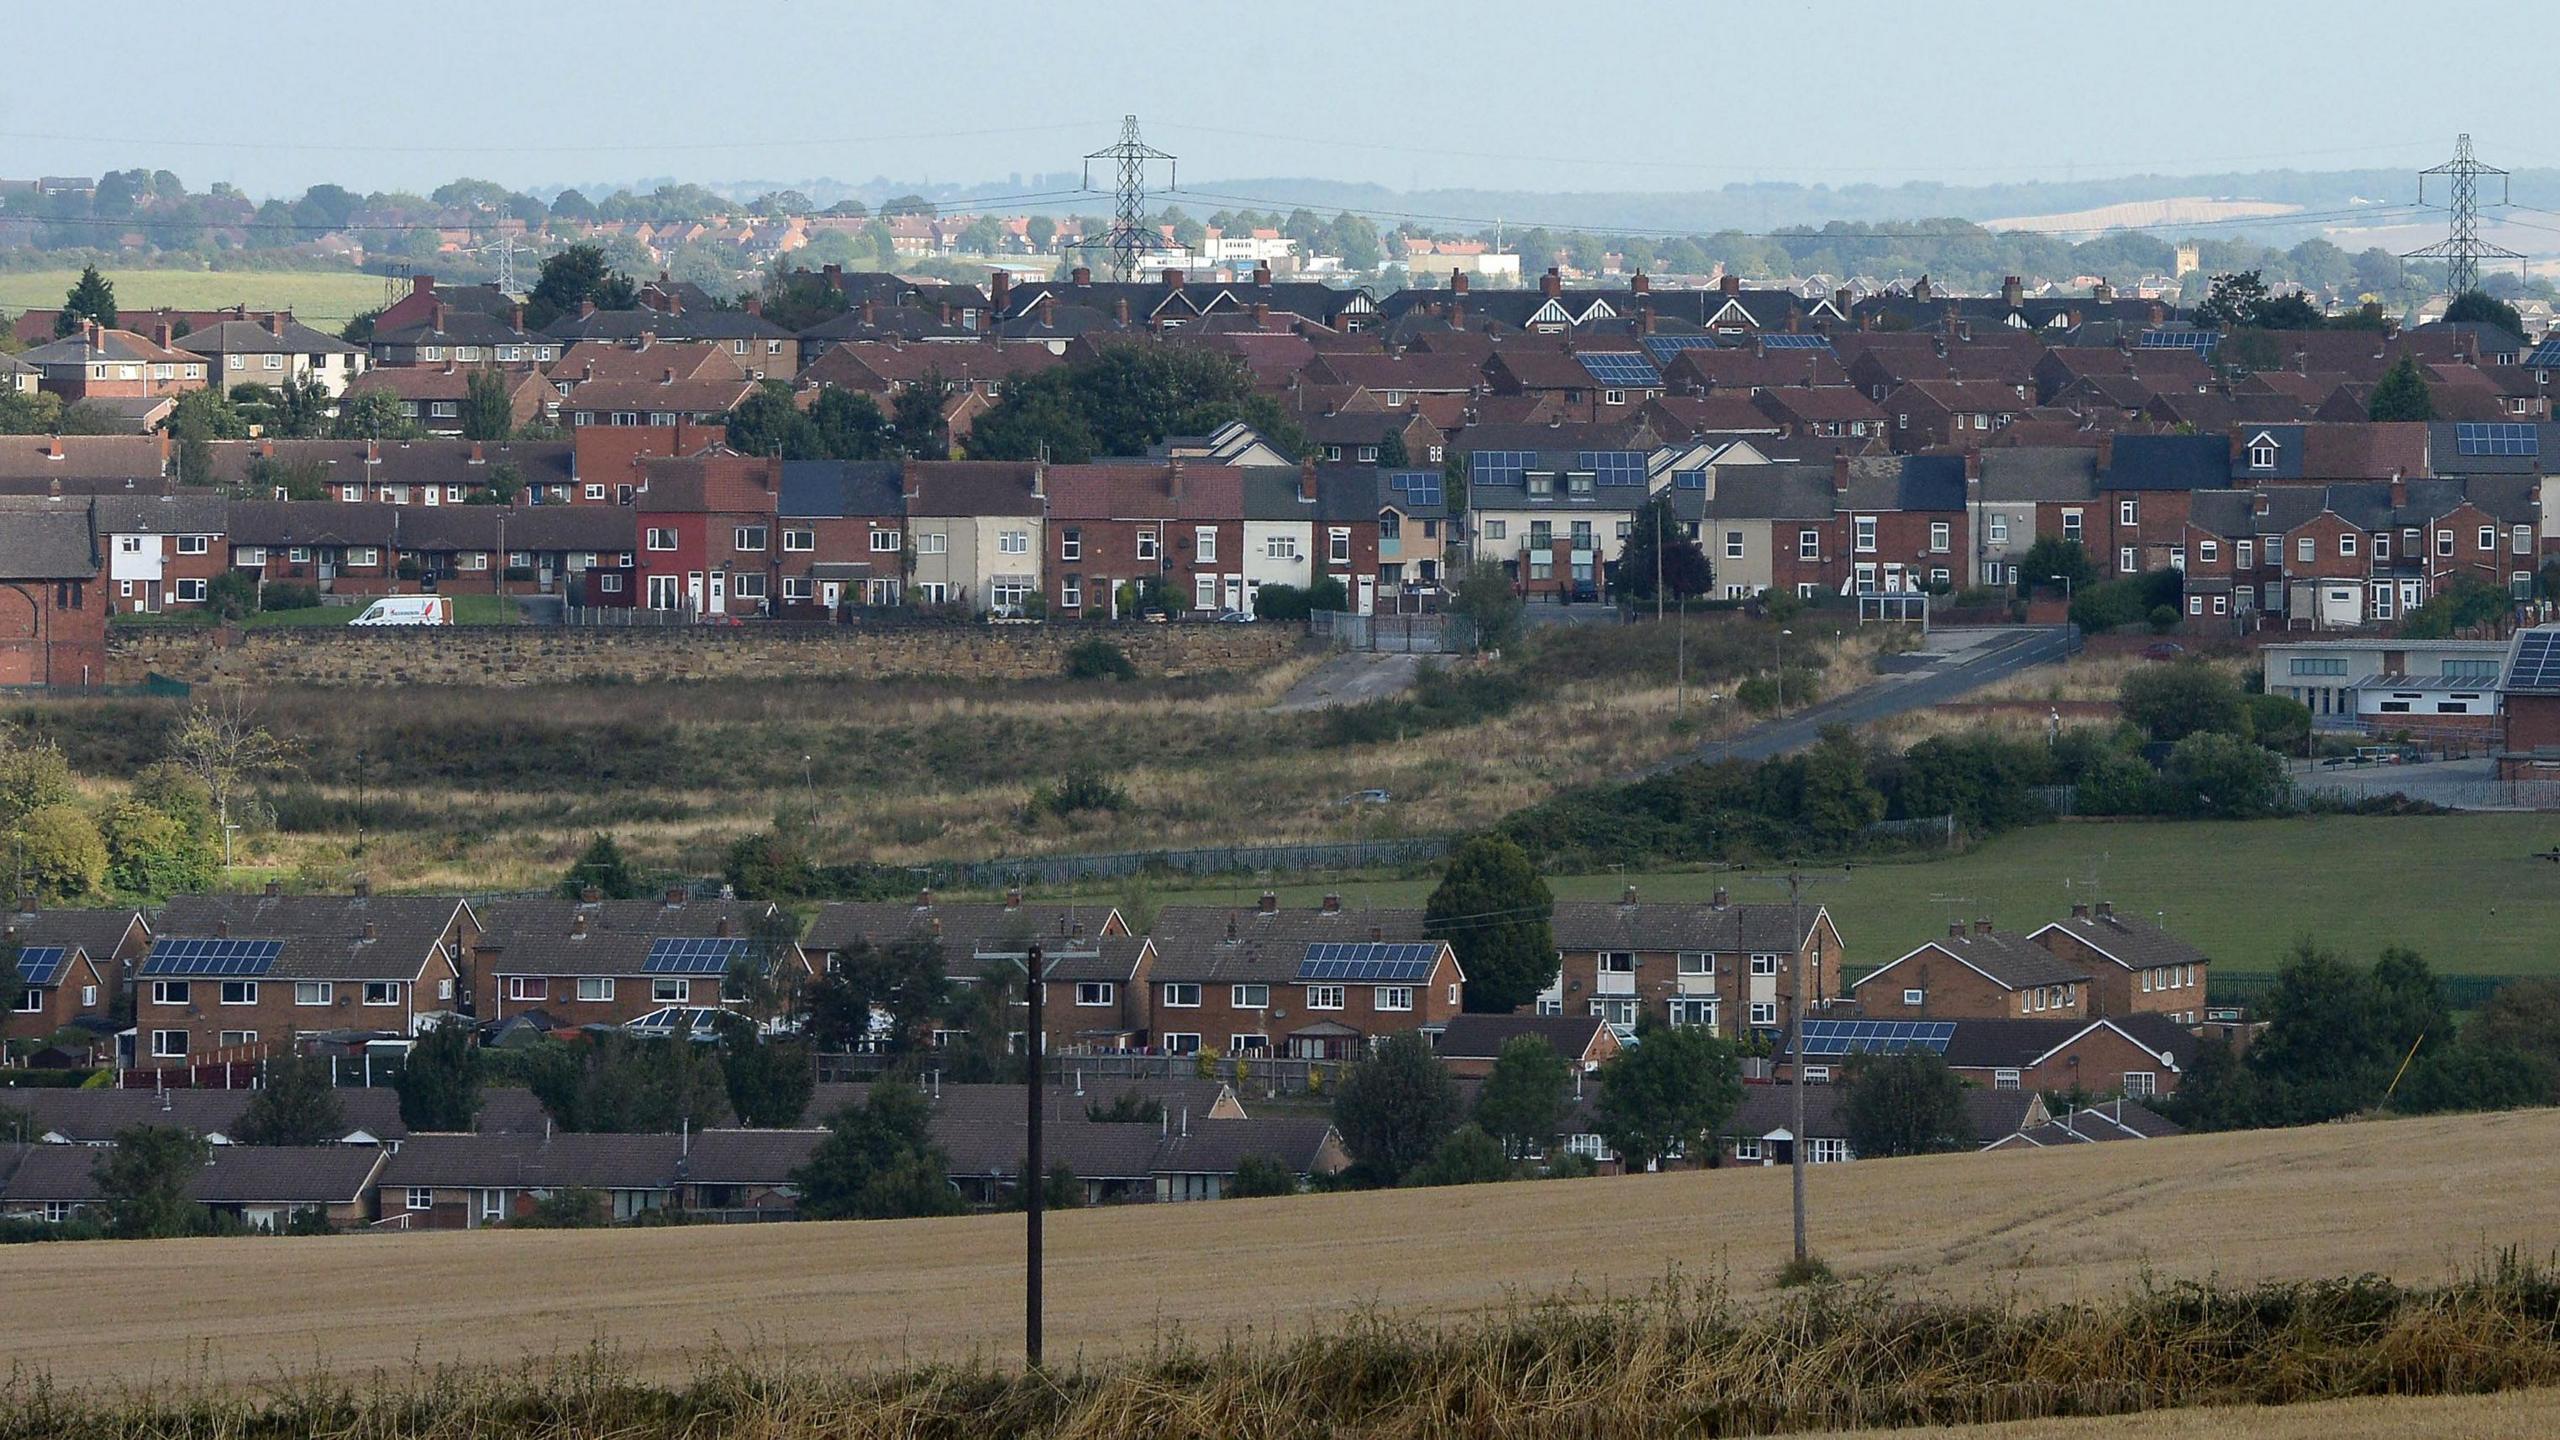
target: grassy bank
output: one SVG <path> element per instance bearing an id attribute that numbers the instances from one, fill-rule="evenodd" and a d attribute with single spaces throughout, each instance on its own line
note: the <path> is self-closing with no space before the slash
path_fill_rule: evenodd
<path id="1" fill-rule="evenodd" d="M 1669 1280 L 1641 1301 L 1594 1305 L 1553 1303 L 1435 1327 L 1367 1315 L 1334 1329 L 1206 1347 L 1173 1340 L 1140 1357 L 1025 1372 L 985 1360 L 868 1374 L 774 1363 L 745 1348 L 674 1387 L 653 1387 L 597 1356 L 550 1368 L 421 1370 L 364 1385 L 325 1378 L 286 1382 L 263 1397 L 140 1393 L 96 1399 L 58 1394 L 16 1376 L 0 1390 L 0 1436 L 211 1437 L 681 1436 L 864 1437 L 1337 1437 L 1731 1435 L 2151 1413 L 2205 1405 L 2272 1405 L 2498 1391 L 2560 1382 L 2560 1280 L 2530 1264 L 2500 1264 L 2446 1285 L 2411 1290 L 2376 1277 L 2233 1288 L 2181 1283 L 2086 1305 L 1902 1302 L 1881 1288 L 1819 1290 L 1760 1307 L 1741 1306 L 1715 1287 Z"/>
<path id="2" fill-rule="evenodd" d="M 2155 917 L 2234 969 L 2269 971 L 2301 935 L 2365 958 L 2389 944 L 2407 944 L 2447 974 L 2553 973 L 2560 963 L 2547 938 L 2560 929 L 2560 869 L 2535 855 L 2560 841 L 2560 818 L 2527 814 L 2466 814 L 2435 817 L 2309 817 L 2250 822 L 2091 821 L 2042 826 L 2003 836 L 1959 856 L 1816 871 L 1807 901 L 1828 906 L 1841 925 L 1853 963 L 1879 963 L 1940 932 L 1951 918 L 1989 915 L 2005 927 L 2030 928 L 2063 915 L 2076 900 L 2104 898 L 2128 911 Z M 1626 883 L 1655 898 L 1701 898 L 1722 884 L 1739 900 L 1783 900 L 1785 887 L 1734 874 L 1694 870 L 1562 877 L 1549 882 L 1560 897 L 1613 898 Z M 1329 888 L 1366 903 L 1420 904 L 1435 882 L 1423 879 L 1282 886 L 1290 903 L 1312 903 Z M 1158 899 L 1188 903 L 1251 903 L 1252 881 L 1182 890 L 1167 886 Z"/>
<path id="3" fill-rule="evenodd" d="M 243 617 L 239 623 L 243 629 L 345 625 L 364 612 L 364 604 L 347 605 L 324 605 L 261 611 Z M 454 603 L 454 623 L 461 625 L 511 625 L 525 623 L 522 607 L 513 599 L 502 596 L 473 594 L 448 596 Z M 210 628 L 217 623 L 216 617 L 199 609 L 155 612 L 125 612 L 112 617 L 111 624 L 122 627 Z"/>
<path id="4" fill-rule="evenodd" d="M 104 272 L 114 285 L 118 306 L 137 311 L 151 308 L 212 309 L 244 304 L 252 310 L 290 308 L 302 322 L 334 332 L 347 318 L 384 304 L 384 278 L 350 271 L 221 271 L 113 268 Z M 0 271 L 0 310 L 15 314 L 26 309 L 58 307 L 80 273 L 76 269 Z"/>

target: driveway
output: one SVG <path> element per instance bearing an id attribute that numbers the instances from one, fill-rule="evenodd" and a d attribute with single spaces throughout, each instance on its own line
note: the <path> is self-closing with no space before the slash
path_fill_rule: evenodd
<path id="1" fill-rule="evenodd" d="M 1338 653 L 1299 681 L 1272 707 L 1280 711 L 1302 711 L 1390 698 L 1412 687 L 1424 661 L 1439 657 L 1420 654 L 1355 652 Z"/>
<path id="2" fill-rule="evenodd" d="M 2060 661 L 2070 653 L 2069 632 L 2063 628 L 2005 628 L 1934 631 L 1921 650 L 1880 662 L 1880 675 L 1868 684 L 1789 715 L 1770 719 L 1736 736 L 1712 742 L 1638 773 L 1656 775 L 1691 763 L 1769 759 L 1811 746 L 1827 726 L 1838 724 L 1854 727 L 1952 700 L 2033 666 Z"/>

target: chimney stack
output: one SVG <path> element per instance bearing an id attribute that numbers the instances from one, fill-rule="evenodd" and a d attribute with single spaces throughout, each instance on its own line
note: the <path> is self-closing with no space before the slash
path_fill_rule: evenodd
<path id="1" fill-rule="evenodd" d="M 1183 497 L 1185 477 L 1185 466 L 1182 457 L 1174 457 L 1169 460 L 1168 469 L 1168 494 L 1170 499 L 1178 505 Z"/>
<path id="2" fill-rule="evenodd" d="M 597 307 L 591 298 L 582 298 L 579 302 L 577 311 L 579 318 L 583 319 L 592 316 L 596 311 Z"/>
<path id="3" fill-rule="evenodd" d="M 1711 907 L 1717 910 L 1727 909 L 1729 902 L 1729 893 L 1726 887 L 1718 886 L 1712 891 Z"/>
<path id="4" fill-rule="evenodd" d="M 280 339 L 284 337 L 286 325 L 289 317 L 285 312 L 278 311 L 270 313 L 269 320 L 270 332 L 274 338 Z"/>
<path id="5" fill-rule="evenodd" d="M 933 905 L 933 893 L 928 886 L 919 890 L 916 901 L 916 909 L 930 909 Z"/>
<path id="6" fill-rule="evenodd" d="M 2085 920 L 2090 918 L 2090 906 L 2086 903 L 2076 903 L 2071 906 L 2071 915 L 2073 919 Z"/>
<path id="7" fill-rule="evenodd" d="M 1967 927 L 1964 921 L 1960 919 L 1956 919 L 1949 922 L 1948 932 L 1949 938 L 1961 940 L 1967 936 Z"/>
<path id="8" fill-rule="evenodd" d="M 589 916 L 583 912 L 573 914 L 570 934 L 571 938 L 584 938 L 589 932 Z"/>
<path id="9" fill-rule="evenodd" d="M 281 892 L 280 881 L 271 878 L 264 883 L 263 893 L 270 898 L 280 896 Z"/>
<path id="10" fill-rule="evenodd" d="M 670 885 L 662 893 L 665 906 L 676 907 L 684 905 L 688 898 L 688 891 L 681 885 Z"/>
<path id="11" fill-rule="evenodd" d="M 714 934 L 716 938 L 729 938 L 733 933 L 732 921 L 729 916 L 722 915 L 715 921 Z"/>
<path id="12" fill-rule="evenodd" d="M 1113 303 L 1113 316 L 1116 323 L 1125 329 L 1130 323 L 1131 312 L 1128 300 L 1125 295 L 1115 299 Z"/>
<path id="13" fill-rule="evenodd" d="M 1844 452 L 1836 452 L 1833 457 L 1832 468 L 1832 484 L 1835 495 L 1845 495 L 1849 488 L 1850 466 L 1850 457 Z"/>
<path id="14" fill-rule="evenodd" d="M 413 295 L 432 296 L 435 290 L 435 279 L 433 275 L 421 273 L 413 276 Z"/>
<path id="15" fill-rule="evenodd" d="M 1019 909 L 1023 901 L 1023 890 L 1018 886 L 1011 886 L 1005 891 L 1005 908 L 1009 910 Z"/>
<path id="16" fill-rule="evenodd" d="M 446 329 L 449 314 L 448 307 L 444 302 L 439 301 L 434 304 L 432 312 L 432 330 L 441 333 Z"/>
<path id="17" fill-rule="evenodd" d="M 1184 288 L 1185 279 L 1183 270 L 1167 266 L 1162 273 L 1163 284 L 1167 290 L 1178 292 Z"/>
<path id="18" fill-rule="evenodd" d="M 1988 918 L 1977 918 L 1974 924 L 1975 934 L 1989 936 L 1993 930 L 1993 921 Z"/>
<path id="19" fill-rule="evenodd" d="M 1836 289 L 1833 296 L 1834 307 L 1844 318 L 1848 316 L 1853 308 L 1853 291 L 1848 287 L 1844 286 Z"/>
<path id="20" fill-rule="evenodd" d="M 1540 287 L 1542 295 L 1552 298 L 1560 294 L 1561 284 L 1559 267 L 1550 266 L 1540 278 Z"/>
<path id="21" fill-rule="evenodd" d="M 990 307 L 996 315 L 1001 316 L 1006 313 L 1010 297 L 1011 279 L 1009 270 L 997 269 L 991 273 L 989 293 Z"/>
<path id="22" fill-rule="evenodd" d="M 580 899 L 582 903 L 591 905 L 601 903 L 603 895 L 600 887 L 591 883 L 582 887 L 580 894 Z"/>
<path id="23" fill-rule="evenodd" d="M 2014 275 L 2010 275 L 2003 278 L 2001 295 L 2004 305 L 2015 310 L 2022 302 L 2023 290 L 2021 277 Z"/>
<path id="24" fill-rule="evenodd" d="M 1266 889 L 1260 895 L 1258 905 L 1259 912 L 1263 914 L 1275 914 L 1278 909 L 1278 898 L 1275 892 Z"/>
<path id="25" fill-rule="evenodd" d="M 1718 284 L 1719 293 L 1728 298 L 1737 296 L 1741 287 L 1739 275 L 1728 272 L 1720 276 Z"/>
<path id="26" fill-rule="evenodd" d="M 230 933 L 229 921 L 218 919 L 213 926 L 215 938 L 228 938 Z"/>
<path id="27" fill-rule="evenodd" d="M 1649 277 L 1641 270 L 1637 270 L 1630 279 L 1630 292 L 1639 295 L 1648 294 L 1650 290 L 1650 284 Z"/>
<path id="28" fill-rule="evenodd" d="M 1470 286 L 1470 280 L 1468 275 L 1464 270 L 1452 268 L 1450 289 L 1459 296 L 1468 293 Z"/>
<path id="29" fill-rule="evenodd" d="M 1316 463 L 1312 452 L 1301 461 L 1299 479 L 1299 498 L 1302 503 L 1314 504 L 1317 497 L 1317 474 Z"/>
<path id="30" fill-rule="evenodd" d="M 1341 897 L 1338 893 L 1328 892 L 1321 899 L 1321 913 L 1329 915 L 1339 914 L 1343 909 Z"/>
<path id="31" fill-rule="evenodd" d="M 352 882 L 352 890 L 355 897 L 359 899 L 369 898 L 372 893 L 372 888 L 369 875 L 357 875 Z"/>
<path id="32" fill-rule="evenodd" d="M 1625 906 L 1635 906 L 1638 902 L 1638 890 L 1635 885 L 1629 884 L 1623 888 L 1620 903 Z"/>
<path id="33" fill-rule="evenodd" d="M 155 345 L 162 349 L 171 348 L 174 339 L 173 326 L 164 318 L 155 322 L 152 334 Z"/>
<path id="34" fill-rule="evenodd" d="M 1268 288 L 1272 282 L 1272 273 L 1267 262 L 1257 263 L 1252 273 L 1253 283 L 1258 287 Z"/>
<path id="35" fill-rule="evenodd" d="M 1088 266 L 1075 266 L 1071 272 L 1071 282 L 1078 287 L 1088 287 L 1091 282 L 1091 272 Z"/>
<path id="36" fill-rule="evenodd" d="M 2101 900 L 2095 904 L 2095 915 L 2101 919 L 2112 919 L 2114 915 L 2114 909 L 2111 901 Z"/>
<path id="37" fill-rule="evenodd" d="M 362 925 L 362 940 L 369 942 L 379 940 L 379 931 L 377 922 L 368 918 Z"/>

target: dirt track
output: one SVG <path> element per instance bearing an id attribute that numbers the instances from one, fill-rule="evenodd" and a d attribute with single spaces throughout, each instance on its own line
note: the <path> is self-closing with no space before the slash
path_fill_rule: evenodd
<path id="1" fill-rule="evenodd" d="M 257 1381 L 322 1365 L 349 1374 L 456 1359 L 507 1365 L 602 1344 L 658 1374 L 686 1369 L 686 1352 L 717 1346 L 860 1365 L 980 1349 L 1002 1357 L 1018 1344 L 1020 1219 L 992 1215 L 945 1221 L 580 1232 L 502 1232 L 21 1246 L 0 1253 L 10 1359 L 68 1382 Z M 2071 1296 L 2117 1290 L 2147 1274 L 2245 1280 L 2375 1270 L 2414 1280 L 2438 1279 L 2500 1245 L 2546 1255 L 2560 1249 L 2560 1215 L 2547 1190 L 2560 1165 L 2560 1110 L 1816 1168 L 1810 1183 L 1815 1246 L 1846 1276 L 1890 1276 L 1903 1291 Z M 1134 1348 L 1175 1329 L 1197 1340 L 1305 1326 L 1357 1306 L 1463 1313 L 1572 1289 L 1627 1294 L 1678 1270 L 1760 1290 L 1788 1243 L 1787 1173 L 1733 1169 L 1691 1174 L 1060 1213 L 1050 1225 L 1050 1354 Z"/>

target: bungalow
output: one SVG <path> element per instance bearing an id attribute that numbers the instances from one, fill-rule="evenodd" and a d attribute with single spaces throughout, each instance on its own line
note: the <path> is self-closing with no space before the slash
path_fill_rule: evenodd
<path id="1" fill-rule="evenodd" d="M 1616 1029 L 1598 1016 L 1515 1014 L 1463 1014 L 1451 1017 L 1434 1040 L 1434 1050 L 1450 1073 L 1459 1079 L 1481 1079 L 1490 1074 L 1505 1048 L 1516 1039 L 1528 1038 L 1543 1042 L 1578 1072 L 1591 1073 L 1624 1047 Z"/>
<path id="2" fill-rule="evenodd" d="M 1744 1087 L 1743 1100 L 1719 1131 L 1721 1158 L 1731 1164 L 1770 1166 L 1792 1164 L 1797 1140 L 1793 1086 L 1753 1083 Z M 1968 1088 L 1962 1094 L 1968 1123 L 1963 1138 L 1972 1148 L 1991 1149 L 2024 1129 L 2044 1125 L 2048 1113 L 2041 1095 L 2035 1091 Z M 1846 1116 L 1847 1090 L 1836 1084 L 1809 1084 L 1805 1089 L 1802 1133 L 1808 1164 L 1839 1163 L 1857 1159 Z"/>
<path id="3" fill-rule="evenodd" d="M 375 1180 L 380 1227 L 403 1229 L 474 1229 L 504 1224 L 531 1215 L 540 1201 L 569 1190 L 594 1190 L 607 1196 L 610 1218 L 623 1222 L 669 1206 L 682 1169 L 688 1137 L 676 1134 L 595 1134 L 552 1131 L 547 1125 L 543 1132 L 427 1135 L 412 1137 L 385 1164 Z"/>
<path id="4" fill-rule="evenodd" d="M 2142 1105 L 2119 1097 L 2103 1104 L 2065 1110 L 2038 1123 L 2024 1124 L 2015 1132 L 1984 1147 L 1989 1150 L 2024 1150 L 2073 1147 L 2090 1144 L 2172 1137 L 2184 1133 L 2182 1127 Z"/>
<path id="5" fill-rule="evenodd" d="M 254 1230 L 281 1231 L 301 1212 L 319 1210 L 333 1229 L 353 1229 L 365 1224 L 376 1178 L 386 1164 L 386 1152 L 376 1148 L 344 1146 L 286 1147 L 223 1146 L 186 1178 L 185 1197 Z M 100 1148 L 41 1145 L 18 1154 L 13 1167 L 0 1161 L 0 1216 L 58 1223 L 80 1218 L 105 1203 L 94 1172 L 106 1157 Z"/>
<path id="6" fill-rule="evenodd" d="M 29 1115 L 38 1144 L 96 1147 L 111 1144 L 118 1133 L 135 1125 L 148 1124 L 180 1129 L 224 1148 L 233 1144 L 231 1137 L 258 1091 L 246 1088 L 88 1089 L 32 1088 L 15 1092 L 9 1103 Z M 343 1128 L 334 1143 L 353 1146 L 397 1146 L 409 1136 L 394 1088 L 349 1086 L 336 1090 Z"/>

